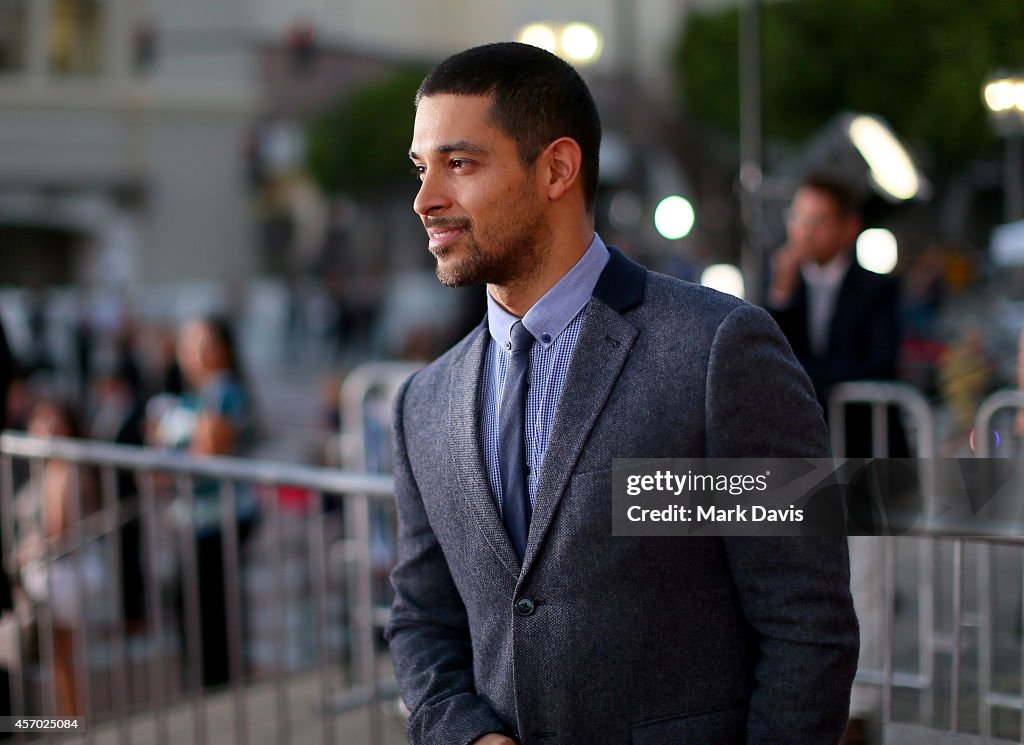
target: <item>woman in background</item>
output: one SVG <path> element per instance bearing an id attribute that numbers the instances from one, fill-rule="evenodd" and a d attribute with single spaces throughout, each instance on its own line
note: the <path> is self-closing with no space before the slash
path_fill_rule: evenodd
<path id="1" fill-rule="evenodd" d="M 37 608 L 44 605 L 49 608 L 53 626 L 54 682 L 59 716 L 81 716 L 75 677 L 74 640 L 86 621 L 84 608 L 92 609 L 110 601 L 99 596 L 108 583 L 101 555 L 89 538 L 97 531 L 89 529 L 87 518 L 100 508 L 94 471 L 59 459 L 48 459 L 43 466 L 19 491 L 15 499 L 17 539 L 16 555 L 22 588 Z M 27 425 L 27 434 L 39 437 L 81 438 L 83 434 L 77 416 L 69 406 L 54 399 L 42 399 L 31 408 Z"/>
<path id="2" fill-rule="evenodd" d="M 239 455 L 252 444 L 254 433 L 253 406 L 241 372 L 230 327 L 225 320 L 215 318 L 199 318 L 188 321 L 178 334 L 177 357 L 186 388 L 180 396 L 160 395 L 149 403 L 147 415 L 153 444 L 187 451 L 196 455 Z M 215 686 L 229 681 L 228 631 L 221 514 L 222 495 L 217 481 L 197 478 L 194 482 L 192 513 L 179 494 L 171 508 L 177 526 L 194 531 L 198 561 L 198 589 L 202 643 L 202 677 L 204 685 Z M 239 488 L 236 492 L 236 518 L 240 544 L 249 534 L 258 513 L 255 501 L 248 491 Z"/>

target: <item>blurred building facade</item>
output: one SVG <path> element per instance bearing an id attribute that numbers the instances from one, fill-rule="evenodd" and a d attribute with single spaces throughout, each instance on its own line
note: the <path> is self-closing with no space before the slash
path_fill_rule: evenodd
<path id="1" fill-rule="evenodd" d="M 524 25 L 536 22 L 586 22 L 599 30 L 604 47 L 589 72 L 596 78 L 638 80 L 649 93 L 668 92 L 666 60 L 687 6 L 673 0 L 521 2 L 451 0 L 423 3 L 400 0 L 13 0 L 0 0 L 0 257 L 0 284 L 20 286 L 110 283 L 145 284 L 194 279 L 221 281 L 249 278 L 263 269 L 246 171 L 255 123 L 269 115 L 300 119 L 309 107 L 281 105 L 291 95 L 308 101 L 345 91 L 332 76 L 278 76 L 267 62 L 269 48 L 287 51 L 308 34 L 310 47 L 348 56 L 349 62 L 336 66 L 355 84 L 402 60 L 432 61 L 473 44 L 513 38 Z"/>
<path id="2" fill-rule="evenodd" d="M 428 3 L 405 0 L 254 0 L 256 24 L 261 34 L 272 39 L 300 18 L 315 27 L 318 37 L 330 43 L 362 51 L 373 50 L 388 56 L 404 56 L 433 60 L 474 45 L 515 38 L 520 29 L 535 22 L 563 23 L 580 22 L 593 26 L 603 36 L 603 50 L 594 67 L 598 73 L 627 70 L 638 74 L 649 87 L 662 88 L 668 85 L 666 60 L 688 4 L 671 0 L 555 0 L 522 0 L 513 4 L 496 0 L 437 0 Z M 725 5 L 730 0 L 712 0 Z"/>
<path id="3" fill-rule="evenodd" d="M 253 77 L 250 0 L 148 0 L 0 0 L 0 246 L 0 276 L 4 284 L 37 285 L 108 282 L 155 282 L 202 277 L 222 280 L 249 273 L 251 223 L 240 156 L 247 125 L 257 104 Z"/>

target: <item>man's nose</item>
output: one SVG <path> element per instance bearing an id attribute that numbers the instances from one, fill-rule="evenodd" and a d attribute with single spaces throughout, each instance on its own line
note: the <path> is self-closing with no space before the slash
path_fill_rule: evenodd
<path id="1" fill-rule="evenodd" d="M 414 211 L 422 217 L 434 214 L 447 208 L 451 203 L 444 184 L 444 179 L 427 171 L 422 175 L 420 187 L 414 200 Z"/>

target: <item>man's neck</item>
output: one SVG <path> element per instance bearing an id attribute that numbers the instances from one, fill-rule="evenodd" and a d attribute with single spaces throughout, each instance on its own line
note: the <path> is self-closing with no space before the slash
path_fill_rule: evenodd
<path id="1" fill-rule="evenodd" d="M 556 229 L 552 232 L 556 237 L 553 245 L 545 252 L 542 266 L 521 282 L 513 282 L 503 285 L 488 284 L 487 290 L 495 300 L 507 311 L 517 317 L 522 318 L 538 300 L 542 297 L 572 269 L 587 250 L 594 237 L 594 228 L 592 220 L 588 220 L 587 224 L 583 225 L 572 235 L 559 239 L 560 232 Z"/>

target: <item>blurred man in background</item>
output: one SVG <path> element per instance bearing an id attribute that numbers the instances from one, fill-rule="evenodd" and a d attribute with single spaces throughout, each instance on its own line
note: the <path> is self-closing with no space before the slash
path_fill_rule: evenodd
<path id="1" fill-rule="evenodd" d="M 808 374 L 827 415 L 828 396 L 836 383 L 859 380 L 895 380 L 900 345 L 899 288 L 894 278 L 867 271 L 856 260 L 854 247 L 862 226 L 852 189 L 842 182 L 825 176 L 813 175 L 805 179 L 795 193 L 787 217 L 787 243 L 775 254 L 767 306 L 789 341 L 797 357 Z M 844 457 L 871 457 L 870 410 L 851 406 L 846 417 L 846 445 Z M 908 454 L 902 431 L 894 417 L 890 424 L 890 453 L 880 455 L 899 457 Z"/>

